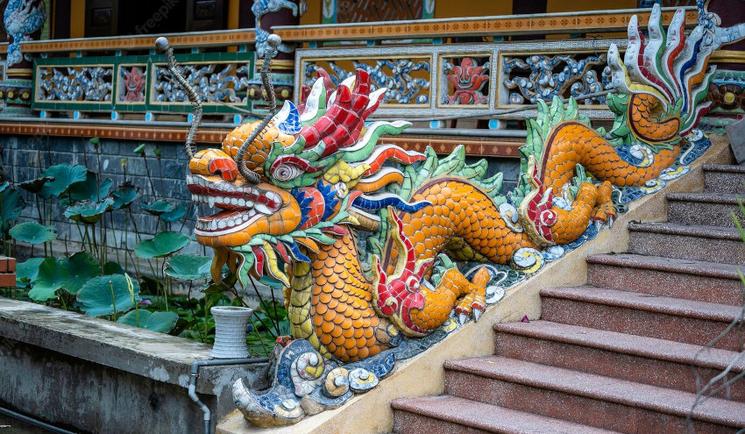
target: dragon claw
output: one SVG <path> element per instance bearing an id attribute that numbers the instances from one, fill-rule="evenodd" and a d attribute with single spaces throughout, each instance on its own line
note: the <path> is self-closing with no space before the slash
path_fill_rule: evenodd
<path id="1" fill-rule="evenodd" d="M 481 309 L 474 308 L 472 313 L 474 321 L 477 322 L 478 322 L 483 312 L 483 310 Z"/>
<path id="2" fill-rule="evenodd" d="M 459 313 L 457 317 L 458 324 L 462 326 L 462 325 L 466 324 L 465 323 L 468 319 L 468 315 L 464 313 Z"/>

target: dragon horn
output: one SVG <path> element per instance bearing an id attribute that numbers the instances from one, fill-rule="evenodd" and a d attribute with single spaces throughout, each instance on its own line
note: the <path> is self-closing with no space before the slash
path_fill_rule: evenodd
<path id="1" fill-rule="evenodd" d="M 252 133 L 242 145 L 236 155 L 235 160 L 241 174 L 245 179 L 251 183 L 256 184 L 260 183 L 260 176 L 255 172 L 246 167 L 244 160 L 247 149 L 264 131 L 275 115 L 277 111 L 277 107 L 276 98 L 271 80 L 270 66 L 272 57 L 277 53 L 277 49 L 281 43 L 281 38 L 277 35 L 272 34 L 267 38 L 268 47 L 265 51 L 264 61 L 260 72 L 263 86 L 270 102 L 270 109 L 263 119 L 259 126 L 254 129 Z"/>
<path id="2" fill-rule="evenodd" d="M 194 144 L 202 116 L 202 103 L 201 99 L 194 89 L 184 77 L 174 55 L 173 50 L 166 37 L 158 37 L 155 42 L 156 49 L 160 52 L 166 54 L 168 61 L 168 69 L 178 82 L 185 90 L 193 108 L 193 118 L 185 143 L 185 149 L 189 158 L 193 158 L 195 151 L 195 146 Z"/>

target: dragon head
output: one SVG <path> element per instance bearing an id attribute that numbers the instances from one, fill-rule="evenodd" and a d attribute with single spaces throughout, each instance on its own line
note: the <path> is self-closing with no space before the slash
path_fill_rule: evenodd
<path id="1" fill-rule="evenodd" d="M 209 211 L 199 216 L 196 228 L 196 241 L 216 249 L 212 278 L 219 280 L 224 263 L 234 268 L 242 282 L 250 274 L 269 284 L 289 286 L 285 265 L 298 261 L 309 262 L 309 255 L 318 250 L 319 244 L 332 244 L 335 237 L 346 233 L 345 225 L 358 225 L 367 229 L 376 229 L 379 221 L 378 211 L 387 207 L 413 211 L 427 204 L 409 203 L 396 195 L 379 191 L 392 183 L 401 183 L 404 175 L 395 167 L 383 167 L 386 161 L 393 160 L 403 165 L 425 159 L 423 154 L 404 150 L 394 145 L 376 146 L 379 137 L 386 134 L 398 134 L 411 124 L 401 121 L 364 123 L 381 102 L 385 88 L 371 92 L 368 72 L 359 70 L 332 91 L 323 80 L 315 80 L 301 113 L 290 100 L 269 120 L 241 125 L 226 136 L 220 149 L 207 149 L 194 153 L 189 163 L 188 187 L 196 203 L 208 205 Z"/>

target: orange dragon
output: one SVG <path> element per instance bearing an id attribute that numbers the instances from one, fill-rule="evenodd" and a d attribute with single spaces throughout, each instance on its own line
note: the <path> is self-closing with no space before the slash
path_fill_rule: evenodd
<path id="1" fill-rule="evenodd" d="M 486 161 L 466 166 L 462 148 L 440 160 L 430 148 L 423 154 L 377 143 L 381 136 L 401 133 L 409 122 L 365 122 L 381 102 L 385 89 L 371 91 L 368 73 L 360 69 L 332 91 L 323 80 L 316 80 L 300 112 L 290 101 L 262 121 L 242 125 L 226 136 L 221 149 L 191 150 L 187 183 L 195 201 L 218 209 L 216 214 L 200 216 L 196 228 L 197 241 L 216 250 L 211 274 L 219 282 L 225 264 L 244 283 L 250 275 L 268 285 L 284 289 L 292 336 L 323 358 L 297 358 L 291 364 L 300 377 L 319 382 L 328 397 L 347 396 L 353 373 L 340 374 L 337 364 L 363 361 L 400 344 L 405 338 L 425 336 L 448 322 L 452 311 L 461 322 L 471 316 L 476 320 L 486 307 L 485 292 L 492 275 L 483 267 L 469 279 L 447 259 L 521 265 L 519 258 L 545 247 L 569 243 L 579 238 L 593 221 L 610 222 L 617 215 L 613 200 L 614 187 L 640 186 L 662 175 L 675 176 L 674 166 L 689 134 L 710 103 L 703 101 L 709 81 L 708 58 L 717 46 L 718 28 L 705 19 L 686 38 L 683 10 L 676 12 L 666 33 L 662 27 L 658 6 L 651 13 L 648 38 L 641 35 L 634 17 L 629 26 L 629 43 L 623 62 L 615 45 L 607 52 L 615 93 L 608 95 L 608 105 L 617 117 L 610 132 L 593 129 L 571 99 L 566 105 L 556 98 L 550 106 L 539 102 L 539 117 L 529 122 L 519 185 L 508 197 L 500 195 L 501 174 L 485 180 Z M 273 399 L 251 393 L 241 381 L 234 386 L 235 399 L 246 417 L 257 425 L 291 424 L 312 410 L 296 403 L 306 394 L 296 384 L 293 393 L 280 361 L 277 380 L 285 392 L 276 392 Z M 370 234 L 365 249 L 359 248 L 363 234 Z"/>

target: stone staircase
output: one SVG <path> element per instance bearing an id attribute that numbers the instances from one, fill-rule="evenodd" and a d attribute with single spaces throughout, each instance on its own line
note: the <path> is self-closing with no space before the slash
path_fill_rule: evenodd
<path id="1" fill-rule="evenodd" d="M 718 432 L 734 432 L 745 426 L 745 379 L 735 384 L 726 392 L 702 402 L 691 414 L 696 388 L 694 370 L 706 381 L 727 367 L 743 347 L 745 332 L 737 328 L 716 343 L 715 348 L 699 352 L 702 346 L 718 335 L 742 312 L 743 288 L 736 269 L 745 263 L 745 247 L 729 215 L 739 212 L 736 196 L 745 196 L 745 167 L 705 165 L 705 190 L 701 193 L 667 194 L 669 223 L 633 223 L 629 225 L 629 253 L 588 256 L 587 285 L 580 287 L 543 289 L 541 321 L 496 324 L 496 353 L 492 356 L 445 362 L 445 394 L 441 396 L 394 400 L 394 432 L 399 434 L 476 433 L 592 433 L 599 432 L 649 433 Z M 732 368 L 730 376 L 745 372 L 745 359 Z"/>

